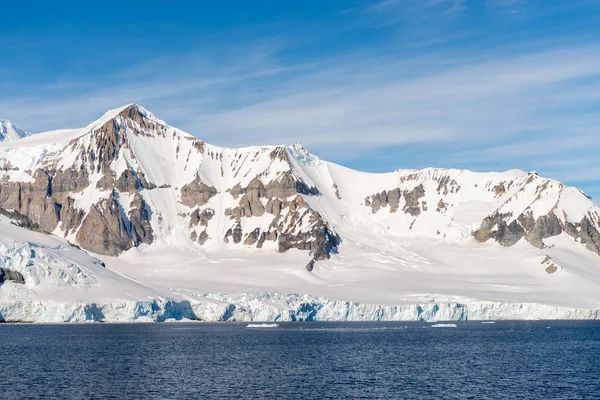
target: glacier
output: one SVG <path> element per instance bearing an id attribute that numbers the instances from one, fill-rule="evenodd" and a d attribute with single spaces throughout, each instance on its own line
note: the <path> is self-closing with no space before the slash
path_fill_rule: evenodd
<path id="1" fill-rule="evenodd" d="M 72 323 L 95 322 L 117 323 L 187 321 L 216 322 L 220 321 L 247 322 L 324 321 L 420 321 L 431 322 L 479 320 L 483 321 L 500 320 L 551 320 L 560 319 L 593 320 L 600 319 L 600 310 L 586 310 L 529 303 L 523 304 L 478 302 L 450 303 L 408 304 L 387 306 L 335 300 L 306 295 L 264 293 L 258 296 L 244 294 L 220 295 L 203 295 L 201 299 L 189 301 L 178 301 L 163 299 L 132 302 L 86 303 L 79 302 L 31 301 L 0 302 L 0 322 Z"/>

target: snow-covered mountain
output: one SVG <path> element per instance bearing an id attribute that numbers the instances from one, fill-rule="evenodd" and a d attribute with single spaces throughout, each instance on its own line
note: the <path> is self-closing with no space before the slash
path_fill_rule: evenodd
<path id="1" fill-rule="evenodd" d="M 7 120 L 0 119 L 0 142 L 7 141 L 11 141 L 20 139 L 30 135 L 30 133 L 25 131 L 21 129 L 12 122 Z"/>
<path id="2" fill-rule="evenodd" d="M 0 287 L 0 319 L 54 320 L 167 318 L 238 319 L 415 319 L 466 318 L 472 316 L 505 317 L 599 316 L 600 301 L 600 209 L 580 190 L 519 170 L 490 174 L 447 169 L 403 170 L 382 174 L 361 173 L 316 158 L 299 145 L 231 149 L 210 145 L 163 122 L 139 105 L 129 105 L 109 112 L 85 128 L 47 132 L 0 145 L 0 211 L 4 216 L 5 243 L 0 249 L 6 283 Z M 33 234 L 28 240 L 23 228 L 54 235 Z M 7 226 L 6 220 L 22 227 Z"/>

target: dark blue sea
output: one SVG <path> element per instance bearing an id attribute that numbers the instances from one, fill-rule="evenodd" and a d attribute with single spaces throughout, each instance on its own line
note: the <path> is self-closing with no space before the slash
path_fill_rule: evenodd
<path id="1" fill-rule="evenodd" d="M 443 327 L 435 328 L 429 323 L 314 323 L 283 323 L 275 329 L 251 329 L 244 324 L 224 323 L 48 325 L 0 325 L 0 399 L 355 399 L 362 398 L 401 399 L 600 399 L 600 322 L 500 322 L 493 324 L 474 322 L 457 323 L 457 328 Z"/>

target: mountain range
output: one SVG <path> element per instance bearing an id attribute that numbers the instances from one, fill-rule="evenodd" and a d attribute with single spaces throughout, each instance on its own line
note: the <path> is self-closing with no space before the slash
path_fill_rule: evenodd
<path id="1" fill-rule="evenodd" d="M 400 170 L 379 174 L 360 172 L 319 159 L 298 144 L 287 146 L 262 146 L 233 149 L 210 145 L 162 121 L 141 106 L 131 104 L 109 112 L 84 128 L 53 131 L 30 135 L 6 121 L 0 127 L 0 321 L 122 321 L 188 319 L 204 320 L 381 319 L 598 318 L 600 301 L 600 210 L 584 192 L 531 172 L 517 170 L 484 173 L 448 169 Z"/>

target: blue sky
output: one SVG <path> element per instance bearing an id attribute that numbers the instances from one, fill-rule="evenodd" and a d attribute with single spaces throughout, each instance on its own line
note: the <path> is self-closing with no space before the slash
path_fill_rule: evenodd
<path id="1" fill-rule="evenodd" d="M 229 146 L 303 143 L 308 150 L 328 160 L 368 171 L 387 171 L 399 168 L 448 167 L 485 171 L 519 168 L 564 181 L 600 199 L 600 0 L 494 0 L 258 1 L 223 1 L 215 2 L 104 1 L 93 7 L 83 2 L 13 2 L 4 5 L 0 34 L 0 118 L 10 119 L 31 132 L 86 125 L 107 110 L 132 102 L 141 104 L 166 121 L 210 143 Z"/>

